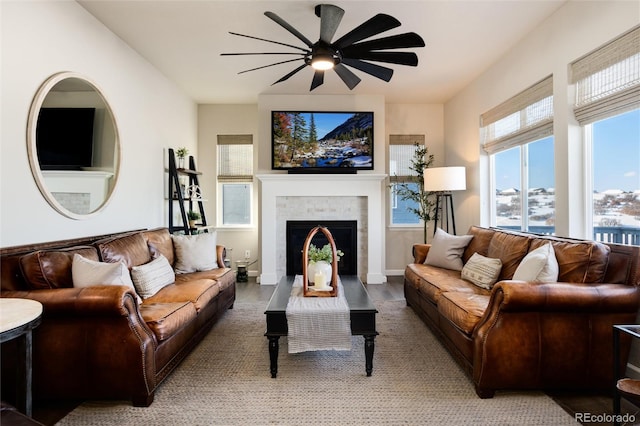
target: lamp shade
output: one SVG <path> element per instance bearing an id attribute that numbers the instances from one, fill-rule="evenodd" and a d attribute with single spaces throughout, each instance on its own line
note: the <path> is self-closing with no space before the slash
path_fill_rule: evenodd
<path id="1" fill-rule="evenodd" d="M 424 189 L 427 191 L 445 191 L 466 190 L 466 176 L 465 167 L 436 167 L 434 168 L 426 168 L 423 173 L 424 179 Z"/>

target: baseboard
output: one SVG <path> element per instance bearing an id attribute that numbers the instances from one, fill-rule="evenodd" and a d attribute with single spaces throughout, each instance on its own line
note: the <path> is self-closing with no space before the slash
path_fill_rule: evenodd
<path id="1" fill-rule="evenodd" d="M 385 270 L 385 275 L 390 276 L 403 276 L 405 270 L 403 269 L 399 270 Z"/>

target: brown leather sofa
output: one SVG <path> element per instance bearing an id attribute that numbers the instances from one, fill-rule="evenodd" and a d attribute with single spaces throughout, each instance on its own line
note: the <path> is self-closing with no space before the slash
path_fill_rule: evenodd
<path id="1" fill-rule="evenodd" d="M 224 267 L 224 247 L 218 245 L 216 254 L 219 267 L 208 271 L 176 274 L 175 282 L 161 289 L 158 293 L 138 304 L 134 290 L 128 286 L 104 285 L 81 288 L 73 288 L 71 269 L 74 252 L 90 259 L 111 262 L 123 261 L 130 268 L 150 262 L 154 252 L 162 253 L 173 267 L 175 263 L 173 240 L 166 228 L 152 229 L 10 248 L 0 249 L 1 297 L 31 298 L 43 304 L 43 323 L 33 331 L 33 401 L 62 399 L 73 400 L 100 399 L 131 400 L 134 406 L 147 406 L 152 403 L 156 389 L 207 333 L 218 318 L 235 303 L 235 275 L 231 269 Z M 15 358 L 11 345 L 2 344 L 3 395 L 12 388 L 10 373 Z"/>
<path id="2" fill-rule="evenodd" d="M 404 278 L 405 300 L 432 330 L 472 379 L 477 393 L 482 398 L 492 398 L 496 390 L 513 389 L 553 389 L 610 390 L 613 382 L 612 329 L 613 324 L 634 323 L 640 306 L 640 247 L 627 246 L 515 232 L 472 226 L 467 233 L 473 237 L 461 257 L 465 264 L 475 252 L 487 257 L 501 259 L 502 267 L 498 281 L 491 290 L 485 290 L 461 278 L 461 272 L 423 264 L 431 244 L 417 244 L 413 246 L 414 262 L 406 267 Z M 512 281 L 515 269 L 527 253 L 551 241 L 559 267 L 558 283 Z M 626 340 L 624 344 L 622 365 L 626 365 L 630 342 Z"/>

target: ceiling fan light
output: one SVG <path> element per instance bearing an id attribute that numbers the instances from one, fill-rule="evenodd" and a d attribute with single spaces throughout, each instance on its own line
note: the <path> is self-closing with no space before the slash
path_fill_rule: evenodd
<path id="1" fill-rule="evenodd" d="M 335 64 L 334 58 L 330 55 L 315 55 L 311 61 L 311 65 L 314 69 L 319 70 L 328 70 L 333 68 Z"/>

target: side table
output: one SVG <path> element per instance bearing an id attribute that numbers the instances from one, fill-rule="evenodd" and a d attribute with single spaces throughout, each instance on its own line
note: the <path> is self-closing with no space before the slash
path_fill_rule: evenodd
<path id="1" fill-rule="evenodd" d="M 17 379 L 17 408 L 27 416 L 31 416 L 32 410 L 32 330 L 40 324 L 43 308 L 41 303 L 30 299 L 10 298 L 0 298 L 0 344 L 13 339 L 18 339 L 18 350 L 24 355 L 19 361 L 16 369 Z"/>
<path id="2" fill-rule="evenodd" d="M 640 380 L 621 377 L 625 373 L 620 371 L 620 333 L 625 333 L 630 335 L 634 338 L 640 338 L 640 325 L 613 325 L 613 332 L 614 370 L 614 391 L 613 400 L 614 422 L 616 426 L 620 424 L 619 420 L 621 412 L 621 398 L 624 398 L 636 405 L 640 405 Z"/>

